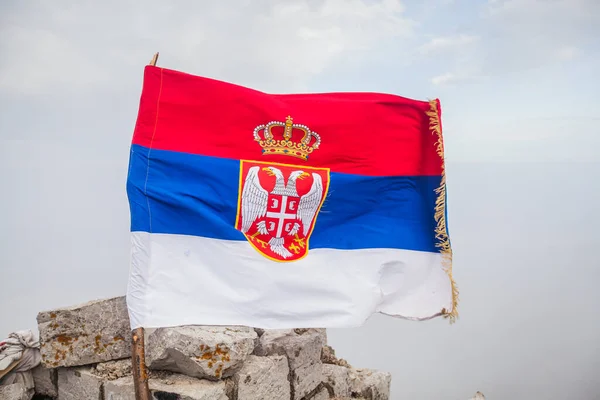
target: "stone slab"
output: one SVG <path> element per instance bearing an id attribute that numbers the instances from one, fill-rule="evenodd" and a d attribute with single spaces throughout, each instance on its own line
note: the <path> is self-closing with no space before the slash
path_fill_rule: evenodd
<path id="1" fill-rule="evenodd" d="M 106 381 L 104 384 L 104 400 L 135 400 L 135 394 L 133 380 L 132 376 L 129 376 L 110 381 Z"/>
<path id="2" fill-rule="evenodd" d="M 58 371 L 58 400 L 101 400 L 103 379 L 92 374 L 91 368 L 82 367 L 80 368 L 60 368 Z"/>
<path id="3" fill-rule="evenodd" d="M 334 397 L 344 398 L 348 398 L 351 396 L 350 379 L 350 372 L 348 368 L 336 365 L 328 364 L 323 364 L 322 371 L 323 382 L 325 386 Z"/>
<path id="4" fill-rule="evenodd" d="M 277 355 L 266 357 L 250 356 L 245 362 L 241 370 L 234 375 L 234 380 L 236 387 L 236 399 L 259 400 L 263 399 L 276 400 L 289 400 L 291 395 L 290 392 L 290 383 L 288 379 L 289 370 L 288 365 L 288 359 L 284 356 Z"/>
<path id="5" fill-rule="evenodd" d="M 292 399 L 302 399 L 316 389 L 321 382 L 322 378 L 322 366 L 321 357 L 322 349 L 326 342 L 326 334 L 324 329 L 309 329 L 295 330 L 267 330 L 263 332 L 259 339 L 254 353 L 259 356 L 282 355 L 287 356 L 289 363 L 292 394 Z"/>
<path id="6" fill-rule="evenodd" d="M 58 396 L 57 380 L 58 378 L 57 373 L 57 369 L 49 368 L 44 367 L 42 364 L 32 370 L 32 374 L 34 382 L 35 392 L 37 394 L 55 398 Z"/>
<path id="7" fill-rule="evenodd" d="M 314 395 L 310 400 L 329 400 L 330 398 L 330 396 L 328 390 L 325 388 L 323 388 Z"/>
<path id="8" fill-rule="evenodd" d="M 125 296 L 94 301 L 72 307 L 38 313 L 37 319 L 40 336 L 42 362 L 44 366 L 53 368 L 62 367 L 78 366 L 131 357 L 130 328 Z"/>
<path id="9" fill-rule="evenodd" d="M 0 386 L 0 400 L 31 400 L 35 392 L 31 389 L 27 389 L 22 382 L 18 382 L 13 384 Z"/>
<path id="10" fill-rule="evenodd" d="M 227 386 L 225 381 L 215 381 L 201 380 L 180 375 L 174 375 L 167 380 L 157 379 L 150 379 L 149 386 L 154 400 L 229 400 L 227 393 Z"/>
<path id="11" fill-rule="evenodd" d="M 370 400 L 389 400 L 390 396 L 391 374 L 387 372 L 367 369 L 355 369 L 351 368 L 349 371 L 350 389 L 353 397 L 361 397 Z"/>
<path id="12" fill-rule="evenodd" d="M 206 400 L 210 399 L 221 400 L 229 400 L 226 391 L 226 384 L 223 380 L 217 382 L 197 379 L 175 374 L 168 374 L 168 378 L 151 378 L 149 381 L 149 386 L 153 400 Z M 135 400 L 135 394 L 133 382 L 133 378 L 130 376 L 104 382 L 104 400 Z"/>
<path id="13" fill-rule="evenodd" d="M 162 328 L 154 330 L 148 337 L 146 344 L 146 361 L 149 368 L 155 370 L 165 370 L 183 374 L 192 377 L 216 380 L 231 376 L 241 368 L 244 362 L 254 349 L 257 335 L 253 328 L 242 327 L 185 326 L 184 327 Z"/>

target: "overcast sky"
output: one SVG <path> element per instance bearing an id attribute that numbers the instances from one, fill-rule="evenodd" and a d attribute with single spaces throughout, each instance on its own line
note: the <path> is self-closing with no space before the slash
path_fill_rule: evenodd
<path id="1" fill-rule="evenodd" d="M 1 337 L 17 329 L 37 329 L 35 318 L 37 311 L 125 293 L 129 255 L 129 213 L 125 187 L 130 142 L 138 106 L 143 70 L 155 51 L 161 51 L 160 66 L 241 84 L 268 92 L 381 91 L 419 99 L 441 98 L 448 167 L 449 223 L 455 253 L 454 274 L 461 291 L 460 320 L 450 327 L 443 319 L 419 324 L 376 315 L 360 329 L 328 331 L 336 352 L 356 366 L 384 369 L 393 373 L 392 398 L 418 400 L 467 399 L 480 389 L 489 399 L 600 399 L 600 264 L 598 260 L 600 185 L 600 78 L 600 0 L 413 0 L 294 0 L 168 1 L 2 0 L 0 4 L 0 201 Z"/>

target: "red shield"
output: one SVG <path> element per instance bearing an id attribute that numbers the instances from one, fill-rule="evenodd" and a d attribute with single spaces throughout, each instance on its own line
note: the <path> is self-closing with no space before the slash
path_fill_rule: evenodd
<path id="1" fill-rule="evenodd" d="M 329 182 L 329 169 L 304 166 L 241 160 L 241 165 L 237 215 L 235 227 L 245 235 L 251 245 L 260 253 L 271 260 L 284 262 L 298 260 L 306 256 L 309 246 L 309 239 L 314 227 L 316 219 L 327 193 Z"/>

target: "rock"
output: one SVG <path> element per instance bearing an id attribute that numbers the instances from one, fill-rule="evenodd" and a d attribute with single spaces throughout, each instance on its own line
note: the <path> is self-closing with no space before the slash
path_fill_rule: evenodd
<path id="1" fill-rule="evenodd" d="M 47 368 L 42 365 L 40 365 L 32 370 L 32 374 L 34 382 L 35 392 L 37 394 L 55 398 L 58 396 L 57 379 L 57 370 L 55 369 Z"/>
<path id="2" fill-rule="evenodd" d="M 22 382 L 18 382 L 13 384 L 0 386 L 0 399 L 13 400 L 31 400 L 34 394 L 33 390 L 26 388 Z"/>
<path id="3" fill-rule="evenodd" d="M 322 365 L 321 360 L 321 355 L 322 349 L 326 341 L 326 336 L 323 329 L 308 329 L 301 330 L 299 334 L 297 330 L 269 330 L 264 332 L 259 339 L 258 344 L 255 350 L 255 355 L 262 356 L 279 355 L 283 355 L 287 356 L 290 370 L 292 399 L 301 399 L 316 389 L 321 382 Z"/>
<path id="4" fill-rule="evenodd" d="M 317 392 L 314 396 L 309 399 L 310 400 L 329 400 L 330 398 L 330 396 L 328 391 L 326 388 L 322 388 L 321 390 Z"/>
<path id="5" fill-rule="evenodd" d="M 329 393 L 335 397 L 344 398 L 349 398 L 351 394 L 349 369 L 341 366 L 329 364 L 323 364 L 322 368 L 323 382 Z"/>
<path id="6" fill-rule="evenodd" d="M 321 361 L 325 364 L 330 364 L 337 365 L 349 368 L 351 368 L 351 366 L 346 360 L 342 359 L 338 359 L 336 356 L 335 351 L 331 346 L 325 345 L 322 350 Z"/>
<path id="7" fill-rule="evenodd" d="M 210 399 L 221 400 L 228 400 L 226 393 L 226 384 L 224 381 L 214 382 L 192 378 L 176 374 L 169 373 L 162 378 L 151 378 L 149 381 L 149 386 L 153 399 L 158 400 L 206 400 Z M 104 384 L 104 400 L 135 400 L 135 394 L 133 382 L 133 378 L 130 376 L 109 381 Z"/>
<path id="8" fill-rule="evenodd" d="M 124 377 L 132 375 L 132 363 L 131 359 L 122 359 L 124 360 L 111 361 L 97 364 L 92 370 L 93 374 L 106 380 L 115 380 Z"/>
<path id="9" fill-rule="evenodd" d="M 391 374 L 386 372 L 366 369 L 349 369 L 349 376 L 351 395 L 353 397 L 362 397 L 369 400 L 388 400 L 390 395 Z"/>
<path id="10" fill-rule="evenodd" d="M 58 400 L 96 400 L 101 399 L 103 382 L 102 378 L 93 375 L 90 368 L 83 367 L 81 368 L 60 368 L 58 371 Z"/>
<path id="11" fill-rule="evenodd" d="M 255 331 L 259 337 L 262 336 L 262 335 L 265 331 L 265 329 L 259 328 L 254 328 Z"/>
<path id="12" fill-rule="evenodd" d="M 470 399 L 473 400 L 485 400 L 485 396 L 479 391 Z"/>
<path id="13" fill-rule="evenodd" d="M 159 379 L 149 381 L 149 386 L 154 400 L 229 400 L 227 393 L 227 386 L 225 381 L 216 381 L 201 380 L 179 375 L 173 375 L 168 382 Z"/>
<path id="14" fill-rule="evenodd" d="M 290 383 L 288 379 L 289 370 L 288 361 L 285 356 L 275 355 L 276 356 L 264 357 L 250 356 L 246 361 L 242 369 L 235 374 L 233 378 L 237 389 L 237 395 L 233 398 L 242 399 L 249 399 L 290 400 Z"/>
<path id="15" fill-rule="evenodd" d="M 125 297 L 118 297 L 109 299 L 94 301 L 77 306 L 39 313 L 37 319 L 40 335 L 42 362 L 47 368 L 78 366 L 112 360 L 127 358 L 131 356 L 130 333 L 129 321 Z"/>
<path id="16" fill-rule="evenodd" d="M 315 389 L 321 382 L 322 375 L 321 374 L 322 363 L 317 363 L 300 366 L 293 370 L 292 377 L 292 399 L 302 399 Z"/>
<path id="17" fill-rule="evenodd" d="M 149 369 L 166 370 L 183 374 L 192 377 L 216 380 L 231 376 L 241 368 L 245 360 L 253 351 L 257 335 L 253 328 L 244 327 L 183 326 L 185 327 L 163 328 L 157 329 L 149 335 L 146 344 L 146 361 Z"/>
<path id="18" fill-rule="evenodd" d="M 135 400 L 135 391 L 133 382 L 133 378 L 130 376 L 125 377 L 114 380 L 105 382 L 103 387 L 104 389 L 104 400 Z"/>

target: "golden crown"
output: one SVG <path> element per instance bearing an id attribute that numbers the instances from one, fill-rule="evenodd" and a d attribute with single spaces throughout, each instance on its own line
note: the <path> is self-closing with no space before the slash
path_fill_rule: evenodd
<path id="1" fill-rule="evenodd" d="M 264 125 L 257 126 L 254 130 L 254 140 L 258 142 L 263 149 L 262 151 L 263 155 L 272 155 L 276 154 L 293 156 L 307 161 L 309 155 L 315 150 L 319 148 L 321 139 L 317 133 L 310 130 L 307 126 L 299 124 L 294 124 L 292 119 L 289 115 L 284 122 L 272 121 Z M 303 136 L 300 141 L 298 135 L 293 138 L 295 132 L 302 132 Z M 262 131 L 262 138 L 260 134 Z"/>

